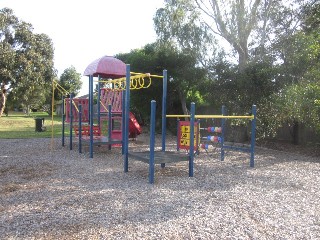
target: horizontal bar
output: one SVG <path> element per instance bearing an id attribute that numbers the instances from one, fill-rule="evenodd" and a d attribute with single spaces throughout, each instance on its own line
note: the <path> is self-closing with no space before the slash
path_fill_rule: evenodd
<path id="1" fill-rule="evenodd" d="M 150 77 L 161 78 L 163 78 L 163 76 L 157 75 L 153 75 L 149 73 L 148 73 Z M 136 74 L 134 75 L 139 74 L 140 74 L 140 75 L 145 73 L 129 72 L 132 74 Z"/>
<path id="2" fill-rule="evenodd" d="M 253 119 L 254 117 L 254 115 L 244 116 L 232 116 L 216 115 L 195 115 L 195 118 L 200 119 L 212 118 L 219 119 L 240 119 L 238 118 L 247 119 Z M 171 118 L 183 118 L 190 117 L 190 115 L 166 115 L 166 117 Z"/>
<path id="3" fill-rule="evenodd" d="M 115 79 L 107 80 L 98 80 L 93 82 L 113 83 L 125 82 L 126 78 L 124 77 Z M 131 80 L 144 77 L 150 77 L 152 76 L 148 73 L 143 73 L 145 74 L 135 75 L 130 77 L 130 81 Z"/>

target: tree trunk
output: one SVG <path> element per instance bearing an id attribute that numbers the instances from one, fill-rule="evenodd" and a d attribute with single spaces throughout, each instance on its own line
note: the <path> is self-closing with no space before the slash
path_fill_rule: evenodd
<path id="1" fill-rule="evenodd" d="M 250 8 L 246 7 L 246 1 L 242 0 L 232 1 L 229 5 L 223 3 L 229 1 L 222 1 L 214 0 L 208 1 L 211 4 L 206 4 L 207 1 L 196 0 L 196 5 L 202 12 L 213 20 L 217 26 L 216 29 L 212 27 L 213 23 L 205 22 L 208 27 L 215 33 L 219 35 L 229 42 L 231 46 L 235 49 L 239 56 L 239 68 L 240 72 L 244 69 L 248 61 L 249 54 L 248 53 L 248 40 L 251 33 L 256 27 L 258 21 L 256 17 L 260 14 L 259 7 L 262 0 L 257 0 L 251 1 Z M 230 11 L 230 15 L 225 14 L 227 10 Z"/>
<path id="2" fill-rule="evenodd" d="M 188 108 L 187 110 L 186 100 L 185 93 L 184 95 L 183 91 L 179 91 L 179 97 L 181 104 L 181 105 L 183 112 L 184 115 L 188 115 L 189 113 Z"/>
<path id="3" fill-rule="evenodd" d="M 5 90 L 4 85 L 1 86 L 0 95 L 1 93 L 0 98 L 0 117 L 1 117 L 3 113 L 6 106 L 6 88 Z"/>
<path id="4" fill-rule="evenodd" d="M 248 60 L 248 49 L 246 45 L 242 45 L 242 48 L 238 50 L 237 50 L 239 58 L 239 71 L 242 73 L 245 68 L 247 64 Z"/>
<path id="5" fill-rule="evenodd" d="M 26 115 L 29 116 L 30 114 L 30 105 L 27 105 L 26 110 Z"/>
<path id="6" fill-rule="evenodd" d="M 292 130 L 293 143 L 294 145 L 298 145 L 299 143 L 299 122 L 297 121 L 296 120 L 293 124 L 293 132 Z"/>

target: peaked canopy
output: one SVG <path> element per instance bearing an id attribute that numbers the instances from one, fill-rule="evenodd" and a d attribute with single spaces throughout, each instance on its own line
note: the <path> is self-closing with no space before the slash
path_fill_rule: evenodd
<path id="1" fill-rule="evenodd" d="M 85 70 L 84 73 L 85 76 L 94 75 L 92 76 L 97 77 L 99 76 L 103 78 L 115 78 L 124 77 L 126 74 L 126 64 L 120 60 L 111 56 L 104 56 L 89 64 Z"/>

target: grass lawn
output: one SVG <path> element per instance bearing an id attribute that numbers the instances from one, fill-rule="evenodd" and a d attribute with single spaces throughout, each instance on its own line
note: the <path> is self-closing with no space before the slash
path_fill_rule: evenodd
<path id="1" fill-rule="evenodd" d="M 28 116 L 21 112 L 9 112 L 8 116 L 3 115 L 0 119 L 0 139 L 12 138 L 43 138 L 52 137 L 52 128 L 53 130 L 53 137 L 60 137 L 62 134 L 62 116 L 54 116 L 52 121 L 51 116 L 44 112 L 38 112 L 32 113 Z M 44 126 L 46 127 L 46 131 L 40 132 L 35 132 L 35 118 L 38 117 L 44 118 Z M 66 126 L 66 130 L 65 132 L 67 136 L 70 127 Z"/>

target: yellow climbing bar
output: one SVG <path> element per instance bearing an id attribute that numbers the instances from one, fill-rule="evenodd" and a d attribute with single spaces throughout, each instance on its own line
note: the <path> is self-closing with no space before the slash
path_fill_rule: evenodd
<path id="1" fill-rule="evenodd" d="M 54 93 L 54 88 L 55 88 L 60 91 L 60 93 L 64 94 L 62 95 L 67 95 L 70 93 L 65 89 L 55 80 L 53 80 L 53 88 L 54 86 L 53 91 Z M 72 104 L 73 104 L 77 112 L 79 112 L 79 110 L 77 106 L 73 100 L 72 99 Z"/>
<path id="2" fill-rule="evenodd" d="M 216 115 L 195 115 L 195 118 L 200 119 L 213 119 L 211 118 L 220 119 L 253 119 L 254 117 L 254 115 L 244 116 L 232 116 Z M 171 118 L 186 118 L 191 116 L 189 115 L 166 115 L 166 117 Z"/>
<path id="3" fill-rule="evenodd" d="M 79 110 L 75 102 L 73 101 L 75 100 L 72 100 L 72 104 L 73 104 L 77 112 L 79 113 Z"/>
<path id="4" fill-rule="evenodd" d="M 142 73 L 132 72 L 129 74 L 134 74 L 130 76 L 130 90 L 136 90 L 145 88 L 149 88 L 151 86 L 152 80 L 151 78 L 163 78 L 163 76 L 156 75 L 152 75 L 149 73 Z M 126 77 L 122 77 L 122 78 L 107 80 L 99 80 L 96 82 L 100 82 L 109 84 L 113 84 L 113 90 L 121 90 L 121 91 L 126 89 Z"/>
<path id="5" fill-rule="evenodd" d="M 60 91 L 60 93 L 62 93 L 63 95 L 67 95 L 70 93 L 62 87 L 56 80 L 53 80 L 53 85 L 56 89 Z"/>
<path id="6" fill-rule="evenodd" d="M 153 75 L 149 74 L 150 77 L 159 78 L 163 78 L 163 76 L 157 75 Z M 130 72 L 130 74 L 141 75 L 144 73 Z"/>
<path id="7" fill-rule="evenodd" d="M 150 77 L 150 73 L 143 73 L 145 74 L 133 75 L 135 76 L 130 76 L 130 80 L 135 79 L 141 78 L 144 77 Z M 112 81 L 126 81 L 126 77 L 122 77 L 122 78 L 111 80 Z"/>
<path id="8" fill-rule="evenodd" d="M 100 102 L 103 107 L 106 111 L 107 112 L 109 112 L 108 109 L 100 99 Z"/>
<path id="9" fill-rule="evenodd" d="M 72 100 L 72 104 L 75 108 L 78 113 L 79 113 L 79 109 L 74 100 Z M 64 104 L 63 102 L 64 106 L 66 106 L 66 101 L 68 100 L 64 99 Z M 64 107 L 64 111 L 66 111 L 66 107 Z M 63 113 L 66 114 L 66 112 Z"/>
<path id="10" fill-rule="evenodd" d="M 144 73 L 146 74 L 142 74 L 131 76 L 130 79 L 130 89 L 132 90 L 145 88 L 149 88 L 151 84 L 151 80 L 152 81 L 149 73 Z M 126 77 L 123 77 L 121 78 L 109 80 L 100 80 L 97 82 L 101 82 L 109 84 L 113 84 L 113 89 L 116 90 L 125 90 L 126 88 Z"/>

